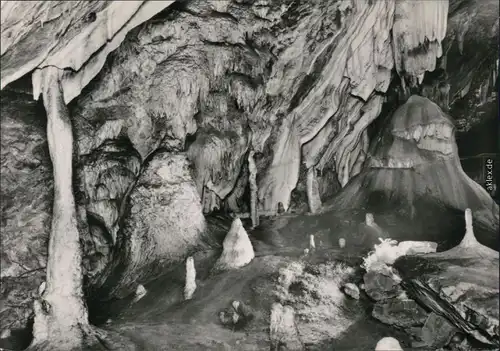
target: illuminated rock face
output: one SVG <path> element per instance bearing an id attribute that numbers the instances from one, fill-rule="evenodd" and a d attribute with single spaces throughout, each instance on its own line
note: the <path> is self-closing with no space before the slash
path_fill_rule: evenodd
<path id="1" fill-rule="evenodd" d="M 420 96 L 412 96 L 405 104 L 398 108 L 390 119 L 368 155 L 366 168 L 345 187 L 326 207 L 358 208 L 368 206 L 376 213 L 382 209 L 392 208 L 394 212 L 401 210 L 398 206 L 408 209 L 412 218 L 416 220 L 420 215 L 416 210 L 422 200 L 429 201 L 440 207 L 464 211 L 467 207 L 473 210 L 475 218 L 485 231 L 477 238 L 490 246 L 497 248 L 497 233 L 499 226 L 498 206 L 484 189 L 465 174 L 460 164 L 457 147 L 455 142 L 453 125 L 448 116 L 433 102 Z M 398 205 L 390 205 L 391 202 Z"/>
<path id="2" fill-rule="evenodd" d="M 454 126 L 450 118 L 434 103 L 427 99 L 414 95 L 394 113 L 374 151 L 367 162 L 368 166 L 374 168 L 392 168 L 409 169 L 442 160 L 458 157 L 454 136 Z"/>

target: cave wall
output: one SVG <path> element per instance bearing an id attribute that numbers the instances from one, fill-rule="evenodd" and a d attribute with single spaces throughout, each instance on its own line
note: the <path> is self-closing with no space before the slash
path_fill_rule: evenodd
<path id="1" fill-rule="evenodd" d="M 217 1 L 191 0 L 152 8 L 146 15 L 131 11 L 123 18 L 141 18 L 118 33 L 123 33 L 114 50 L 84 46 L 85 54 L 72 64 L 63 61 L 60 53 L 48 57 L 68 66 L 64 87 L 74 126 L 78 181 L 75 191 L 82 193 L 80 203 L 88 229 L 82 234 L 85 252 L 84 264 L 89 281 L 99 285 L 105 280 L 114 249 L 125 242 L 136 248 L 177 235 L 179 230 L 167 221 L 165 231 L 146 230 L 129 236 L 125 229 L 131 220 L 132 198 L 147 202 L 157 199 L 148 184 L 140 183 L 151 157 L 160 150 L 170 156 L 182 154 L 189 160 L 188 180 L 190 199 L 201 204 L 194 209 L 196 218 L 218 209 L 234 212 L 249 212 L 249 153 L 254 152 L 259 213 L 274 214 L 280 208 L 301 211 L 306 210 L 308 174 L 316 185 L 320 200 L 325 201 L 363 170 L 370 143 L 368 128 L 379 116 L 395 79 L 400 79 L 401 103 L 415 90 L 446 108 L 452 108 L 477 95 L 477 88 L 499 73 L 491 69 L 484 79 L 477 73 L 495 63 L 491 43 L 498 35 L 477 25 L 487 20 L 496 25 L 490 14 L 498 12 L 498 3 L 467 0 L 435 1 L 279 1 L 249 0 Z M 47 151 L 44 126 L 26 119 L 44 121 L 43 112 L 34 112 L 35 103 L 23 97 L 22 107 L 17 102 L 22 93 L 2 94 L 2 199 L 2 254 L 2 278 L 17 279 L 25 270 L 41 268 L 45 265 L 46 245 L 51 209 L 51 169 Z M 21 35 L 17 26 L 2 28 L 2 83 L 15 79 L 14 68 L 27 73 L 37 65 L 15 61 L 16 44 L 28 51 L 43 52 L 32 44 L 35 40 L 49 46 L 59 29 L 69 26 L 63 37 L 78 33 L 64 19 L 76 18 L 75 23 L 99 32 L 99 22 L 88 20 L 93 12 L 109 18 L 118 13 L 104 8 L 85 7 L 84 2 L 76 2 L 67 8 L 37 9 L 36 16 L 42 17 L 43 11 L 63 13 L 47 23 L 33 21 Z M 168 261 L 165 257 L 181 260 L 193 246 L 189 240 L 163 250 L 152 250 L 151 264 Z M 56 52 L 65 52 L 74 47 L 74 40 L 58 40 Z M 24 85 L 21 90 L 36 96 L 39 86 L 35 73 L 33 87 Z M 203 228 L 202 220 L 185 238 L 195 238 Z M 168 205 L 154 211 L 151 217 L 168 216 Z M 12 40 L 4 49 L 5 31 L 11 31 Z M 13 82 L 3 90 L 19 91 Z M 25 237 L 32 238 L 33 245 L 25 248 Z M 484 48 L 480 56 L 474 48 Z M 92 49 L 99 53 L 89 58 Z M 39 283 L 33 279 L 30 289 Z M 10 67 L 11 76 L 3 67 Z"/>

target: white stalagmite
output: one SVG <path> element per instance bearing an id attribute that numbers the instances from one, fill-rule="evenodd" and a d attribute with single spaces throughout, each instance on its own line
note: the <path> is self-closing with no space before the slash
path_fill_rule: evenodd
<path id="1" fill-rule="evenodd" d="M 43 304 L 37 299 L 34 304 L 35 316 L 33 328 L 33 340 L 31 346 L 35 349 L 41 344 L 56 343 L 60 349 L 76 349 L 81 348 L 84 334 L 89 327 L 88 316 L 83 299 L 83 291 L 82 286 L 83 278 L 81 265 L 82 261 L 80 242 L 72 180 L 73 174 L 73 138 L 72 127 L 69 113 L 64 101 L 60 80 L 60 71 L 54 67 L 48 67 L 41 72 L 43 101 L 47 115 L 47 135 L 50 157 L 53 165 L 54 191 L 53 213 L 48 250 L 46 286 L 43 295 Z"/>
<path id="2" fill-rule="evenodd" d="M 316 248 L 315 244 L 315 240 L 314 235 L 311 234 L 309 237 L 309 246 L 310 250 L 314 250 Z"/>
<path id="3" fill-rule="evenodd" d="M 375 351 L 403 351 L 397 339 L 396 339 L 392 337 L 384 337 L 376 344 Z"/>
<path id="4" fill-rule="evenodd" d="M 223 242 L 223 252 L 214 266 L 215 271 L 240 268 L 250 263 L 255 256 L 252 244 L 239 218 L 235 218 L 232 223 L 231 227 Z"/>
<path id="5" fill-rule="evenodd" d="M 339 241 L 339 246 L 340 248 L 344 248 L 346 244 L 346 240 L 344 238 L 340 238 Z"/>
<path id="6" fill-rule="evenodd" d="M 373 226 L 377 224 L 375 224 L 373 214 L 370 213 L 366 213 L 365 218 L 365 224 L 368 226 L 373 227 Z"/>
<path id="7" fill-rule="evenodd" d="M 136 289 L 135 294 L 135 296 L 133 302 L 136 302 L 143 298 L 147 293 L 147 291 L 143 285 L 141 284 L 139 284 Z"/>
<path id="8" fill-rule="evenodd" d="M 443 254 L 451 256 L 456 255 L 462 257 L 476 257 L 498 259 L 498 252 L 478 242 L 475 236 L 473 226 L 473 221 L 472 212 L 470 208 L 465 209 L 465 217 L 466 231 L 464 237 L 458 246 L 455 247 L 450 250 L 443 252 Z"/>
<path id="9" fill-rule="evenodd" d="M 322 205 L 320 196 L 319 191 L 319 185 L 316 176 L 316 168 L 312 167 L 308 169 L 307 176 L 307 195 L 309 208 L 311 213 L 316 213 L 320 210 Z"/>
<path id="10" fill-rule="evenodd" d="M 284 306 L 279 303 L 274 303 L 271 308 L 270 325 L 269 329 L 271 345 L 272 349 L 278 350 L 280 345 L 284 345 L 287 350 L 294 351 L 303 350 L 303 347 L 295 321 L 295 310 L 290 306 Z"/>
<path id="11" fill-rule="evenodd" d="M 186 263 L 186 272 L 185 279 L 184 296 L 185 300 L 187 300 L 191 299 L 195 291 L 197 286 L 196 283 L 196 271 L 194 263 L 194 260 L 192 256 L 191 256 L 187 258 Z"/>
<path id="12" fill-rule="evenodd" d="M 249 174 L 250 196 L 250 210 L 252 223 L 252 227 L 257 227 L 259 224 L 259 218 L 257 210 L 258 189 L 256 180 L 257 174 L 257 168 L 254 159 L 254 151 L 252 150 L 249 154 L 248 158 Z"/>

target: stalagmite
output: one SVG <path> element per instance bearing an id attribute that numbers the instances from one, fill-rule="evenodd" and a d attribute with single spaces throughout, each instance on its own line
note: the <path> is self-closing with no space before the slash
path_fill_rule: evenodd
<path id="1" fill-rule="evenodd" d="M 187 258 L 186 263 L 186 274 L 185 279 L 184 296 L 185 300 L 187 300 L 191 299 L 195 291 L 197 286 L 196 283 L 196 272 L 194 262 L 194 260 L 192 256 L 191 256 Z"/>
<path id="2" fill-rule="evenodd" d="M 235 218 L 232 223 L 231 227 L 223 242 L 223 252 L 217 261 L 214 266 L 214 271 L 219 271 L 223 270 L 240 268 L 251 262 L 255 255 L 254 252 L 253 247 L 240 219 L 239 218 Z"/>
<path id="3" fill-rule="evenodd" d="M 316 168 L 312 167 L 308 169 L 307 176 L 307 195 L 309 208 L 311 213 L 317 213 L 320 209 L 322 205 L 319 192 L 319 185 L 316 176 Z"/>
<path id="4" fill-rule="evenodd" d="M 346 240 L 344 238 L 340 238 L 339 241 L 339 246 L 340 248 L 344 248 L 346 244 Z"/>
<path id="5" fill-rule="evenodd" d="M 270 325 L 269 331 L 270 335 L 271 347 L 272 350 L 281 350 L 284 345 L 286 350 L 295 351 L 302 350 L 304 349 L 301 341 L 295 320 L 295 310 L 290 306 L 284 306 L 279 303 L 274 303 L 271 308 Z"/>
<path id="6" fill-rule="evenodd" d="M 136 302 L 143 298 L 147 293 L 147 291 L 143 285 L 141 284 L 139 284 L 136 289 L 134 298 L 133 302 Z"/>
<path id="7" fill-rule="evenodd" d="M 403 351 L 397 339 L 390 337 L 384 337 L 376 344 L 375 351 Z"/>
<path id="8" fill-rule="evenodd" d="M 312 251 L 313 250 L 316 248 L 315 244 L 315 240 L 314 235 L 310 235 L 309 238 L 309 247 Z"/>
<path id="9" fill-rule="evenodd" d="M 498 252 L 478 242 L 474 234 L 472 212 L 470 208 L 467 208 L 465 211 L 466 232 L 462 240 L 459 245 L 455 247 L 450 250 L 443 252 L 442 254 L 449 256 L 455 255 L 461 257 L 476 257 L 498 259 Z"/>
<path id="10" fill-rule="evenodd" d="M 365 224 L 368 226 L 373 227 L 375 223 L 374 220 L 373 214 L 369 213 L 366 213 L 365 218 Z"/>
<path id="11" fill-rule="evenodd" d="M 249 174 L 250 196 L 250 209 L 252 224 L 253 229 L 259 225 L 259 218 L 258 214 L 257 209 L 258 189 L 256 180 L 257 174 L 257 168 L 254 159 L 254 151 L 252 150 L 249 154 L 248 158 Z"/>
<path id="12" fill-rule="evenodd" d="M 73 155 L 73 138 L 71 121 L 68 110 L 64 102 L 60 81 L 60 71 L 54 67 L 47 67 L 40 73 L 43 77 L 43 84 L 42 88 L 43 100 L 47 115 L 47 135 L 50 157 L 53 165 L 54 187 L 54 199 L 52 223 L 48 251 L 46 287 L 42 297 L 43 302 L 35 301 L 35 318 L 33 328 L 33 348 L 50 343 L 56 343 L 60 349 L 68 350 L 81 347 L 83 340 L 83 336 L 89 326 L 87 311 L 83 299 L 80 237 L 77 226 L 77 217 L 72 183 L 73 171 L 72 159 Z"/>

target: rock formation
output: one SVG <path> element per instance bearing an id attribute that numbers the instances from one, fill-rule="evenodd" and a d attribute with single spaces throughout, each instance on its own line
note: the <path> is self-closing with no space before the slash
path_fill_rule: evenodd
<path id="1" fill-rule="evenodd" d="M 500 345 L 498 295 L 499 291 L 498 282 L 499 278 L 498 274 L 499 256 L 497 252 L 479 243 L 475 237 L 472 225 L 472 213 L 470 209 L 466 209 L 465 213 L 466 225 L 466 231 L 463 239 L 459 245 L 446 251 L 418 256 L 406 256 L 399 259 L 394 264 L 403 279 L 402 284 L 411 296 L 438 315 L 443 317 L 458 329 L 484 343 L 496 346 Z"/>
<path id="2" fill-rule="evenodd" d="M 223 244 L 223 250 L 221 255 L 215 264 L 213 269 L 216 271 L 239 268 L 244 266 L 251 262 L 255 255 L 251 242 L 239 218 L 235 218 L 228 233 L 225 238 Z"/>
<path id="3" fill-rule="evenodd" d="M 125 296 L 131 292 L 131 286 L 139 279 L 149 280 L 161 274 L 163 270 L 173 263 L 182 261 L 187 252 L 204 247 L 203 236 L 206 224 L 203 215 L 199 196 L 190 174 L 188 161 L 184 154 L 160 151 L 151 156 L 130 192 L 126 219 L 122 223 L 122 235 L 117 244 L 117 249 L 113 262 L 114 268 L 105 285 L 113 289 L 116 296 Z"/>
<path id="4" fill-rule="evenodd" d="M 133 301 L 134 303 L 142 299 L 147 293 L 147 291 L 145 287 L 141 284 L 139 284 L 136 288 Z"/>
<path id="5" fill-rule="evenodd" d="M 497 206 L 461 171 L 451 131 L 452 122 L 430 104 L 413 121 L 416 96 L 400 112 L 407 115 L 385 128 L 386 136 L 379 142 L 369 130 L 387 103 L 396 103 L 388 98 L 403 89 L 403 99 L 415 91 L 456 112 L 463 101 L 487 100 L 498 75 L 496 51 L 498 1 L 490 1 L 316 1 L 220 1 L 190 0 L 186 1 L 135 1 L 125 8 L 120 2 L 2 2 L 1 46 L 2 132 L 2 279 L 10 279 L 16 287 L 4 293 L 16 300 L 0 316 L 20 327 L 25 325 L 31 309 L 28 296 L 45 277 L 54 183 L 45 130 L 45 110 L 26 98 L 43 96 L 43 68 L 56 67 L 65 73 L 60 77 L 63 101 L 68 108 L 74 134 L 74 188 L 86 290 L 122 297 L 133 291 L 134 281 L 149 282 L 173 264 L 177 264 L 205 245 L 203 215 L 214 211 L 249 212 L 254 226 L 259 224 L 259 215 L 289 212 L 293 191 L 304 188 L 311 213 L 317 212 L 340 187 L 345 187 L 337 203 L 359 206 L 385 192 L 408 196 L 409 211 L 418 217 L 418 197 L 428 190 L 450 206 L 463 210 L 469 206 L 487 232 L 498 228 Z M 414 156 L 417 170 L 399 169 L 410 156 Z M 479 241 L 487 240 L 477 228 Z M 418 125 L 426 123 L 426 136 Z M 442 135 L 433 135 L 437 126 Z"/>
<path id="6" fill-rule="evenodd" d="M 187 300 L 191 299 L 196 289 L 196 271 L 194 263 L 194 260 L 192 256 L 191 256 L 187 258 L 186 263 L 185 285 L 184 290 L 184 299 Z"/>
<path id="7" fill-rule="evenodd" d="M 375 347 L 375 351 L 403 351 L 397 339 L 396 339 L 392 337 L 385 337 L 378 341 Z"/>
<path id="8" fill-rule="evenodd" d="M 304 349 L 298 333 L 297 327 L 295 323 L 295 312 L 291 306 L 284 306 L 279 303 L 274 303 L 271 308 L 270 323 L 270 329 L 271 350 L 279 350 L 284 347 L 288 350 L 295 351 L 300 351 Z"/>
<path id="9" fill-rule="evenodd" d="M 313 234 L 312 234 L 310 235 L 309 236 L 309 249 L 312 250 L 316 249 L 315 239 Z"/>
<path id="10" fill-rule="evenodd" d="M 325 205 L 331 208 L 353 208 L 368 207 L 368 210 L 381 211 L 395 207 L 389 203 L 398 203 L 399 210 L 405 209 L 410 218 L 419 218 L 418 207 L 422 214 L 429 209 L 419 203 L 423 198 L 440 206 L 463 211 L 470 206 L 484 231 L 478 238 L 493 248 L 498 245 L 496 231 L 499 226 L 498 206 L 484 189 L 465 174 L 460 164 L 454 136 L 454 126 L 449 117 L 433 102 L 420 96 L 413 96 L 399 108 L 388 121 L 383 133 L 379 137 L 378 142 L 369 153 L 366 168 L 342 190 L 336 198 Z"/>
<path id="11" fill-rule="evenodd" d="M 80 244 L 80 237 L 77 224 L 77 216 L 72 184 L 73 159 L 73 133 L 68 111 L 62 96 L 63 91 L 59 78 L 60 72 L 57 68 L 51 67 L 41 71 L 42 77 L 43 100 L 47 113 L 47 137 L 54 175 L 54 199 L 51 230 L 48 249 L 46 287 L 40 300 L 34 301 L 35 318 L 33 328 L 33 339 L 31 347 L 45 350 L 60 348 L 69 350 L 82 347 L 84 340 L 84 335 L 88 333 L 89 325 L 83 294 L 82 255 Z"/>

